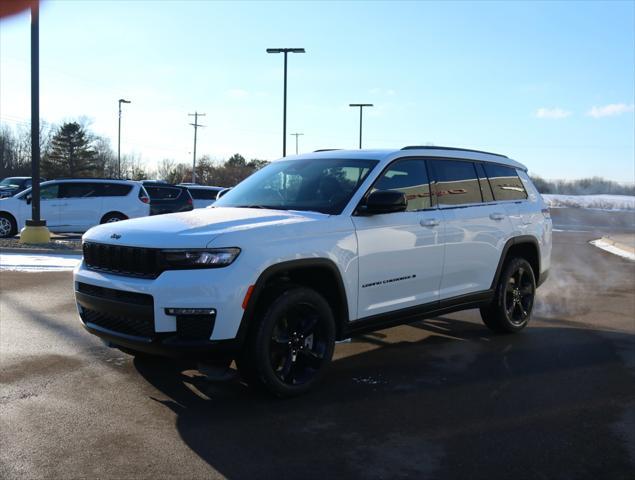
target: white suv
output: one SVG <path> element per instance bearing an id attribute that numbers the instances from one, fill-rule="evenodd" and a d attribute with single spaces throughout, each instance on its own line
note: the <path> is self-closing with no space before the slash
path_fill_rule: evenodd
<path id="1" fill-rule="evenodd" d="M 150 215 L 150 199 L 140 182 L 120 180 L 86 179 L 44 181 L 40 186 L 40 201 L 41 218 L 45 220 L 50 231 L 58 233 L 67 232 L 84 232 L 95 225 Z M 0 199 L 0 237 L 14 236 L 24 225 L 26 220 L 31 218 L 31 188 L 9 198 Z"/>
<path id="2" fill-rule="evenodd" d="M 527 175 L 525 166 L 504 156 L 471 150 L 437 147 L 409 147 L 399 150 L 325 151 L 281 159 L 260 170 L 227 193 L 210 208 L 91 228 L 83 237 L 84 260 L 73 273 L 80 319 L 87 330 L 125 351 L 217 359 L 227 365 L 233 359 L 246 383 L 264 386 L 279 396 L 299 395 L 312 387 L 323 375 L 333 353 L 335 341 L 356 334 L 462 309 L 479 308 L 485 325 L 497 332 L 517 332 L 526 326 L 530 318 L 536 289 L 547 277 L 550 264 L 552 227 L 548 209 Z"/>

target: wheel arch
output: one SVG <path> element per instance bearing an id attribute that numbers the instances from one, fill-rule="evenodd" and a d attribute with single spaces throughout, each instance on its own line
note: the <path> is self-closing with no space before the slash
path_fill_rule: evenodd
<path id="1" fill-rule="evenodd" d="M 495 289 L 498 283 L 502 270 L 508 259 L 515 255 L 526 259 L 532 267 L 534 274 L 537 286 L 541 285 L 540 258 L 540 248 L 538 240 L 534 237 L 529 235 L 524 235 L 509 239 L 504 246 L 502 251 L 494 277 L 491 285 L 491 289 Z"/>
<path id="2" fill-rule="evenodd" d="M 312 258 L 287 261 L 270 266 L 261 273 L 256 282 L 242 317 L 238 333 L 241 344 L 245 338 L 258 309 L 266 307 L 287 285 L 298 285 L 311 288 L 323 295 L 333 310 L 336 326 L 336 338 L 340 338 L 349 320 L 348 301 L 344 284 L 340 271 L 333 261 L 325 258 Z"/>

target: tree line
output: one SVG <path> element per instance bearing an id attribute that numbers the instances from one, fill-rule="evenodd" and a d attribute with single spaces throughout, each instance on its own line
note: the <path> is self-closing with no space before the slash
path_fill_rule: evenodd
<path id="1" fill-rule="evenodd" d="M 73 121 L 57 127 L 44 124 L 40 129 L 41 176 L 48 179 L 67 177 L 75 178 L 80 177 L 117 178 L 117 157 L 108 139 L 93 134 L 82 121 Z M 196 180 L 198 184 L 229 187 L 235 185 L 269 162 L 257 159 L 247 160 L 238 153 L 223 162 L 215 162 L 206 154 L 196 161 Z M 29 176 L 31 172 L 31 139 L 29 126 L 14 130 L 5 125 L 0 125 L 0 178 L 11 176 Z M 597 177 L 574 180 L 547 180 L 537 176 L 531 177 L 540 193 L 571 194 L 604 194 L 635 195 L 635 184 L 623 184 Z M 138 155 L 123 155 L 121 161 L 122 176 L 133 180 L 160 179 L 172 183 L 190 182 L 192 178 L 192 166 L 169 159 L 163 159 L 155 169 L 148 168 Z"/>
<path id="2" fill-rule="evenodd" d="M 56 127 L 44 123 L 40 132 L 41 176 L 46 179 L 63 178 L 117 178 L 118 173 L 117 156 L 108 139 L 94 134 L 80 120 L 66 123 Z M 225 161 L 215 162 L 207 154 L 196 160 L 196 183 L 204 185 L 233 186 L 269 162 L 258 159 L 247 160 L 241 155 L 237 153 Z M 0 125 L 0 178 L 11 176 L 31 176 L 31 136 L 29 127 L 22 127 L 14 130 L 5 125 Z M 163 159 L 156 168 L 150 168 L 136 155 L 121 155 L 121 177 L 135 180 L 158 179 L 173 183 L 190 182 L 192 178 L 192 166 L 169 159 Z"/>

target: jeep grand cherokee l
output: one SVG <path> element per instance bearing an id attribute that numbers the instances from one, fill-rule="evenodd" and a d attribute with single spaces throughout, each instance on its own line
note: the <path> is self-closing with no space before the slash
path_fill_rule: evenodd
<path id="1" fill-rule="evenodd" d="M 94 227 L 83 236 L 84 259 L 73 274 L 81 324 L 91 333 L 127 351 L 234 361 L 246 383 L 263 386 L 280 397 L 305 393 L 322 378 L 333 354 L 335 341 L 357 334 L 463 309 L 479 308 L 485 325 L 496 332 L 516 333 L 530 321 L 536 288 L 547 278 L 550 264 L 552 227 L 549 213 L 522 164 L 501 155 L 462 149 L 438 147 L 409 147 L 399 150 L 326 151 L 280 159 L 261 169 L 227 193 L 210 208 Z"/>

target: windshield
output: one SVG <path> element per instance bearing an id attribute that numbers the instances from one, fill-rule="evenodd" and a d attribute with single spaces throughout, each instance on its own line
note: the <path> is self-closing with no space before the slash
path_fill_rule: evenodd
<path id="1" fill-rule="evenodd" d="M 13 177 L 9 177 L 0 181 L 0 186 L 19 186 L 23 179 Z"/>
<path id="2" fill-rule="evenodd" d="M 343 159 L 302 159 L 275 162 L 253 174 L 215 202 L 214 207 L 237 207 L 316 211 L 328 214 L 339 214 L 347 204 L 352 196 L 376 164 L 377 160 Z"/>

